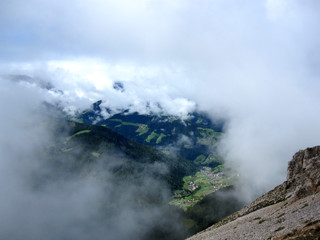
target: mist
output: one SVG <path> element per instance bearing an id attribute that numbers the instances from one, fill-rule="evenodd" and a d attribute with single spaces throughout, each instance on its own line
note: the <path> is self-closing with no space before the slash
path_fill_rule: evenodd
<path id="1" fill-rule="evenodd" d="M 204 84 L 197 90 L 203 94 L 195 96 L 200 107 L 211 113 L 212 117 L 225 117 L 226 121 L 224 137 L 220 144 L 220 151 L 230 165 L 241 174 L 239 185 L 243 197 L 249 201 L 260 195 L 285 180 L 287 165 L 296 151 L 319 144 L 319 113 L 315 110 L 320 101 L 317 91 L 319 84 L 318 60 L 315 56 L 320 52 L 314 39 L 319 39 L 319 30 L 315 27 L 320 15 L 315 11 L 319 9 L 319 3 L 310 0 L 305 6 L 297 1 L 267 1 L 262 7 L 259 3 L 247 5 L 239 4 L 240 9 L 234 9 L 232 19 L 219 19 L 224 31 L 217 38 L 222 41 L 228 39 L 222 48 L 212 53 L 209 63 L 212 69 L 205 68 L 203 76 Z"/>
<path id="2" fill-rule="evenodd" d="M 319 61 L 319 40 L 320 3 L 315 0 L 303 2 L 296 0 L 248 0 L 239 2 L 235 0 L 200 1 L 166 1 L 142 0 L 134 4 L 129 1 L 93 1 L 85 3 L 75 0 L 68 4 L 61 1 L 44 4 L 34 0 L 25 5 L 14 1 L 2 3 L 0 9 L 1 47 L 0 68 L 3 75 L 26 75 L 34 79 L 43 79 L 52 86 L 48 91 L 34 81 L 24 83 L 33 91 L 39 91 L 46 100 L 58 104 L 70 114 L 88 108 L 94 101 L 103 100 L 103 105 L 117 111 L 126 108 L 143 113 L 162 112 L 173 115 L 185 116 L 195 110 L 207 111 L 213 119 L 225 120 L 225 134 L 218 149 L 227 163 L 240 173 L 241 197 L 249 201 L 285 180 L 287 163 L 295 152 L 304 148 L 319 144 L 320 127 L 318 106 L 320 102 Z M 19 119 L 20 107 L 10 109 L 8 118 Z M 123 83 L 123 92 L 113 88 L 115 82 Z M 33 101 L 35 96 L 31 94 L 26 101 Z M 20 139 L 20 131 L 12 134 Z M 3 100 L 1 109 L 8 109 Z M 14 95 L 6 98 L 15 101 Z M 6 144 L 7 140 L 3 139 L 1 145 Z"/>
<path id="3" fill-rule="evenodd" d="M 154 174 L 166 173 L 166 166 L 159 163 L 152 164 L 146 163 L 140 167 L 139 174 L 128 175 L 128 180 L 122 180 L 114 175 L 112 170 L 122 165 L 130 164 L 128 159 L 120 152 L 108 151 L 95 162 L 89 164 L 79 163 L 79 154 L 83 154 L 84 148 L 80 146 L 73 154 L 64 155 L 50 150 L 55 148 L 60 141 L 64 142 L 68 134 L 68 126 L 58 124 L 59 120 L 48 111 L 43 103 L 46 95 L 41 90 L 23 84 L 3 79 L 0 89 L 0 98 L 1 109 L 4 114 L 1 119 L 2 133 L 0 137 L 0 157 L 1 161 L 0 176 L 0 184 L 2 191 L 0 202 L 0 239 L 7 239 L 135 239 L 148 239 L 158 237 L 154 234 L 167 233 L 166 237 L 181 238 L 185 234 L 179 223 L 179 215 L 174 214 L 168 203 L 170 196 L 170 190 L 167 183 L 156 178 Z M 60 132 L 56 129 L 66 129 Z"/>

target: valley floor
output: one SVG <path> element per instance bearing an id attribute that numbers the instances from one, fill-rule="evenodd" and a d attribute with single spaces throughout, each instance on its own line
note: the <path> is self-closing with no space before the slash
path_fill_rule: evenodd
<path id="1" fill-rule="evenodd" d="M 204 167 L 193 176 L 186 176 L 183 178 L 184 184 L 183 189 L 175 191 L 174 199 L 170 203 L 170 204 L 181 208 L 185 210 L 193 206 L 203 199 L 203 198 L 211 193 L 215 192 L 224 187 L 231 186 L 233 181 L 234 181 L 233 177 L 227 176 L 224 172 L 220 171 L 213 171 L 216 169 L 220 169 L 222 165 L 220 165 L 214 169 L 208 167 Z"/>

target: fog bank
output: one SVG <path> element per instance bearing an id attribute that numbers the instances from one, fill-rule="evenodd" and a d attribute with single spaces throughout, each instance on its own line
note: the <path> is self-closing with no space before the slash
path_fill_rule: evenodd
<path id="1" fill-rule="evenodd" d="M 58 103 L 69 113 L 89 107 L 94 101 L 104 100 L 104 106 L 115 109 L 128 108 L 142 113 L 161 112 L 183 116 L 196 109 L 205 110 L 214 118 L 223 119 L 227 122 L 220 150 L 227 162 L 238 170 L 243 181 L 241 185 L 246 186 L 244 198 L 252 198 L 285 180 L 287 163 L 295 152 L 306 147 L 319 144 L 320 132 L 318 105 L 320 101 L 318 90 L 320 86 L 319 77 L 320 5 L 318 0 L 303 2 L 296 0 L 246 0 L 240 2 L 236 0 L 174 1 L 141 0 L 134 3 L 125 0 L 85 3 L 75 0 L 68 4 L 61 1 L 44 4 L 37 0 L 33 0 L 27 4 L 14 1 L 1 3 L 0 17 L 2 37 L 0 41 L 1 50 L 0 65 L 1 73 L 5 75 L 27 75 L 33 79 L 42 79 L 50 85 L 39 84 L 41 91 L 50 86 L 46 98 Z M 120 82 L 124 86 L 121 90 L 114 88 L 114 82 Z M 35 81 L 28 81 L 28 85 L 36 85 Z"/>

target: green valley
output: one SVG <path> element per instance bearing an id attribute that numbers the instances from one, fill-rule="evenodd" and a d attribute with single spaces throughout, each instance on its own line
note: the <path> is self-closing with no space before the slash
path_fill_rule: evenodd
<path id="1" fill-rule="evenodd" d="M 116 178 L 116 183 L 120 186 L 145 184 L 149 181 L 157 181 L 156 185 L 146 187 L 143 191 L 134 193 L 134 201 L 138 208 L 161 203 L 168 210 L 166 218 L 178 218 L 177 222 L 182 230 L 184 236 L 192 234 L 201 230 L 243 206 L 235 197 L 230 197 L 226 202 L 218 193 L 222 191 L 231 191 L 235 178 L 230 176 L 224 166 L 224 161 L 217 151 L 217 146 L 222 135 L 223 122 L 213 122 L 204 114 L 194 112 L 186 118 L 165 115 L 130 113 L 126 110 L 103 119 L 99 102 L 94 104 L 93 108 L 79 114 L 68 122 L 68 136 L 60 143 L 51 150 L 50 155 L 77 160 L 72 162 L 64 163 L 59 167 L 72 172 L 79 171 L 81 175 L 99 176 L 106 182 L 105 174 L 99 174 L 104 168 L 98 169 L 94 167 L 97 163 L 108 166 L 112 166 L 112 178 Z M 171 239 L 164 237 L 163 233 L 178 234 L 173 229 L 165 230 L 168 226 L 155 230 L 151 230 L 152 239 Z M 167 185 L 170 190 L 170 197 L 164 202 L 158 201 L 162 191 Z M 212 212 L 218 211 L 221 206 L 229 211 L 217 214 Z M 112 209 L 117 206 L 117 197 L 115 197 Z M 172 239 L 183 239 L 175 236 Z"/>
<path id="2" fill-rule="evenodd" d="M 183 118 L 173 116 L 154 114 L 140 114 L 136 112 L 123 111 L 104 119 L 101 113 L 103 109 L 101 106 L 101 101 L 93 104 L 92 109 L 89 109 L 79 114 L 75 120 L 90 125 L 102 126 L 110 128 L 131 140 L 144 145 L 156 148 L 166 157 L 175 158 L 180 157 L 187 160 L 195 169 L 192 175 L 183 175 L 180 182 L 182 183 L 180 188 L 176 189 L 174 200 L 170 201 L 172 205 L 180 207 L 185 210 L 197 203 L 207 195 L 221 188 L 231 185 L 231 180 L 223 173 L 223 160 L 217 153 L 217 145 L 222 135 L 223 122 L 213 122 L 206 114 L 194 112 Z"/>

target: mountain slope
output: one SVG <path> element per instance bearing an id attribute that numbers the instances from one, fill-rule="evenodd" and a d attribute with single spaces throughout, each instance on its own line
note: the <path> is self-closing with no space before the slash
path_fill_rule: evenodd
<path id="1" fill-rule="evenodd" d="M 68 121 L 56 120 L 54 124 L 52 119 L 47 123 L 42 123 L 53 129 L 55 134 L 53 142 L 45 149 L 40 149 L 41 154 L 41 168 L 31 174 L 28 183 L 34 191 L 45 192 L 55 187 L 60 188 L 71 184 L 70 193 L 78 188 L 82 189 L 82 183 L 89 182 L 88 195 L 94 194 L 92 202 L 88 202 L 88 208 L 93 209 L 89 219 L 84 228 L 88 227 L 92 232 L 102 231 L 100 239 L 128 239 L 128 235 L 132 239 L 160 239 L 175 240 L 182 239 L 188 235 L 187 231 L 183 225 L 183 211 L 169 204 L 173 190 L 181 187 L 182 177 L 193 172 L 195 168 L 191 162 L 181 158 L 171 158 L 159 152 L 154 148 L 140 144 L 130 140 L 108 128 L 100 126 L 90 126 Z M 111 236 L 107 235 L 112 232 Z M 97 188 L 97 192 L 93 192 Z"/>
<path id="2" fill-rule="evenodd" d="M 232 185 L 232 179 L 225 175 L 223 165 L 223 160 L 217 152 L 217 146 L 222 134 L 223 122 L 213 122 L 206 114 L 194 112 L 189 114 L 187 118 L 157 114 L 140 114 L 136 112 L 132 113 L 125 111 L 118 113 L 114 113 L 110 109 L 103 107 L 102 100 L 93 104 L 91 108 L 77 115 L 74 120 L 87 125 L 98 126 L 103 126 L 109 128 L 131 140 L 147 146 L 153 147 L 169 158 L 174 159 L 181 157 L 188 160 L 190 164 L 196 168 L 197 172 L 193 174 L 185 175 L 181 186 L 174 194 L 175 197 L 170 204 L 186 209 L 194 205 L 209 194 L 224 187 Z M 180 175 L 180 170 L 175 172 Z"/>
<path id="3" fill-rule="evenodd" d="M 108 109 L 101 106 L 102 102 L 100 101 L 93 104 L 92 108 L 79 114 L 76 119 L 80 122 L 89 125 L 99 125 L 108 127 L 128 138 L 142 144 L 161 148 L 163 152 L 168 154 L 174 151 L 189 160 L 194 161 L 199 165 L 211 166 L 214 167 L 221 163 L 221 158 L 217 155 L 215 147 L 222 133 L 223 123 L 221 122 L 214 123 L 204 114 L 200 114 L 195 112 L 191 114 L 185 120 L 179 117 L 155 114 L 147 114 L 131 113 L 124 111 L 114 114 Z M 109 117 L 105 118 L 106 112 Z"/>
<path id="4" fill-rule="evenodd" d="M 277 187 L 256 200 L 246 207 L 220 222 L 200 233 L 190 238 L 190 240 L 223 239 L 316 239 L 320 239 L 320 146 L 310 148 L 297 152 L 289 163 L 287 177 L 287 181 Z"/>
<path id="5" fill-rule="evenodd" d="M 118 133 L 108 128 L 100 126 L 91 126 L 73 122 L 60 122 L 57 126 L 57 133 L 67 132 L 65 137 L 56 143 L 56 146 L 50 148 L 50 155 L 56 158 L 66 159 L 71 158 L 76 160 L 73 165 L 67 166 L 75 170 L 78 168 L 84 168 L 93 163 L 101 161 L 107 161 L 114 162 L 115 167 L 112 169 L 115 175 L 124 178 L 130 175 L 132 177 L 139 174 L 140 171 L 150 166 L 157 166 L 149 174 L 160 178 L 168 183 L 172 190 L 181 188 L 183 183 L 182 179 L 185 175 L 192 174 L 196 169 L 192 163 L 178 156 L 172 158 L 165 155 L 151 147 L 140 144 L 130 140 Z M 65 166 L 66 163 L 60 163 Z"/>

